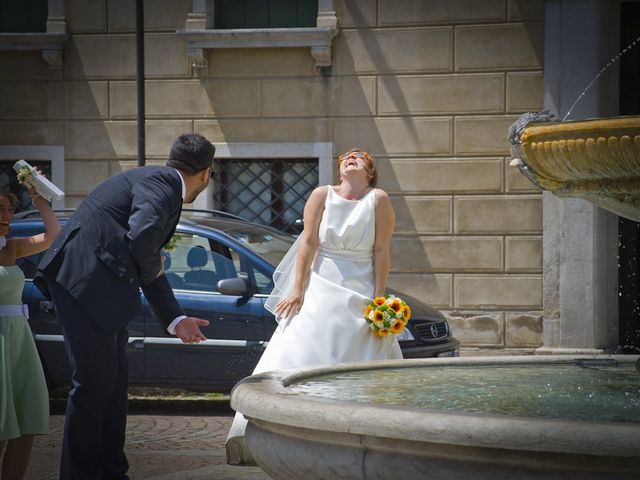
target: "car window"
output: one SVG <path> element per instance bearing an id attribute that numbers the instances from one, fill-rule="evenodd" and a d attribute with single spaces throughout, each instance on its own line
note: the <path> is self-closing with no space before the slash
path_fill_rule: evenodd
<path id="1" fill-rule="evenodd" d="M 217 292 L 217 284 L 219 280 L 238 277 L 242 274 L 247 276 L 254 292 L 269 294 L 273 287 L 271 274 L 253 262 L 247 256 L 220 242 L 195 234 L 178 233 L 173 236 L 166 249 L 165 256 L 165 273 L 172 288 L 208 292 Z"/>
<path id="2" fill-rule="evenodd" d="M 212 249 L 212 240 L 195 234 L 175 234 L 165 249 L 165 273 L 172 288 L 209 292 L 216 292 L 218 281 L 227 278 L 238 277 L 238 271 L 229 253 L 219 248 Z"/>
<path id="3" fill-rule="evenodd" d="M 266 275 L 260 271 L 252 267 L 252 272 L 254 276 L 257 289 L 258 293 L 268 294 L 272 291 L 274 286 L 273 281 L 271 276 Z"/>
<path id="4" fill-rule="evenodd" d="M 234 265 L 237 270 L 247 274 L 252 285 L 254 285 L 256 293 L 269 294 L 273 288 L 273 281 L 270 273 L 266 272 L 247 257 L 238 253 L 234 249 L 229 249 Z"/>
<path id="5" fill-rule="evenodd" d="M 296 238 L 292 236 L 277 235 L 272 232 L 260 230 L 254 227 L 245 227 L 245 229 L 237 228 L 228 231 L 227 233 L 232 236 L 239 242 L 275 266 L 279 264 L 282 259 L 291 247 Z"/>

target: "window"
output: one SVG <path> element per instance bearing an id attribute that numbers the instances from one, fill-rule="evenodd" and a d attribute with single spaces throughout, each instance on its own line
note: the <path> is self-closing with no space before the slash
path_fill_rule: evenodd
<path id="1" fill-rule="evenodd" d="M 207 66 L 206 50 L 221 48 L 292 48 L 309 47 L 317 68 L 321 72 L 332 65 L 332 42 L 338 31 L 337 18 L 333 5 L 333 0 L 192 0 L 192 10 L 187 17 L 184 30 L 175 32 L 187 42 L 187 51 L 194 68 L 204 73 Z"/>
<path id="2" fill-rule="evenodd" d="M 63 64 L 62 55 L 63 45 L 67 38 L 67 31 L 64 13 L 64 0 L 0 0 L 0 41 L 3 50 L 38 50 L 42 52 L 42 56 L 52 70 L 62 68 Z"/>
<path id="3" fill-rule="evenodd" d="M 305 202 L 312 191 L 318 184 L 318 159 L 234 159 L 230 160 L 217 160 L 214 168 L 218 174 L 214 184 L 214 208 L 232 213 L 250 221 L 267 225 L 292 233 L 300 233 L 302 229 L 302 221 Z"/>
<path id="4" fill-rule="evenodd" d="M 23 211 L 36 209 L 25 187 L 18 183 L 16 172 L 13 168 L 13 164 L 19 159 L 14 160 L 0 160 L 0 191 L 6 192 L 10 192 L 16 195 L 18 199 L 18 204 L 16 208 L 16 213 Z M 48 178 L 52 177 L 51 161 L 32 161 L 28 162 L 33 166 L 39 168 Z"/>
<path id="5" fill-rule="evenodd" d="M 47 10 L 48 12 L 47 0 L 0 0 L 0 32 L 7 33 L 38 32 L 46 32 Z"/>
<path id="6" fill-rule="evenodd" d="M 165 254 L 165 272 L 170 285 L 175 289 L 182 289 L 206 292 L 217 292 L 217 281 L 226 278 L 237 277 L 237 272 L 230 254 L 219 249 L 220 253 L 212 250 L 209 239 L 196 235 L 177 233 L 172 240 L 172 245 Z"/>
<path id="7" fill-rule="evenodd" d="M 217 0 L 215 4 L 215 29 L 275 28 L 315 27 L 318 10 L 317 0 Z"/>
<path id="8" fill-rule="evenodd" d="M 17 160 L 24 159 L 32 165 L 40 168 L 54 184 L 64 190 L 64 148 L 60 146 L 4 145 L 0 145 L 0 189 L 7 189 L 17 195 L 20 201 L 18 211 L 33 209 L 31 199 L 24 188 L 17 183 L 16 173 L 12 167 Z M 64 199 L 53 201 L 53 208 L 59 209 L 64 207 Z"/>
<path id="9" fill-rule="evenodd" d="M 271 275 L 253 264 L 248 257 L 221 243 L 198 235 L 181 233 L 176 233 L 172 238 L 170 245 L 163 254 L 165 259 L 164 267 L 166 276 L 173 289 L 213 293 L 217 291 L 217 284 L 220 280 L 245 276 L 249 279 L 249 284 L 255 286 L 254 292 L 258 293 L 269 294 L 273 286 Z"/>

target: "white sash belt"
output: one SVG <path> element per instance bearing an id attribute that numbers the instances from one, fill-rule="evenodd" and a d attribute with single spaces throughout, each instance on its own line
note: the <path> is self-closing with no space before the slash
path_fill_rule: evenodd
<path id="1" fill-rule="evenodd" d="M 371 260 L 372 256 L 372 250 L 362 250 L 358 251 L 348 250 L 338 250 L 321 247 L 317 248 L 317 254 L 331 258 L 341 259 L 343 260 L 362 261 Z"/>
<path id="2" fill-rule="evenodd" d="M 23 304 L 21 305 L 0 305 L 0 316 L 22 316 L 29 319 L 29 312 L 28 305 Z"/>

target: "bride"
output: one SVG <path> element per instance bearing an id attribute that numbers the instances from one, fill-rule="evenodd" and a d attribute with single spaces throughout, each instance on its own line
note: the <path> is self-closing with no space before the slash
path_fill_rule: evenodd
<path id="1" fill-rule="evenodd" d="M 395 217 L 390 199 L 383 190 L 375 188 L 377 176 L 373 158 L 361 149 L 352 149 L 338 157 L 339 185 L 318 187 L 312 192 L 304 208 L 304 230 L 280 264 L 274 274 L 275 287 L 265 306 L 276 315 L 279 325 L 255 369 L 254 374 L 272 370 L 359 361 L 402 358 L 400 347 L 394 336 L 378 337 L 368 327 L 364 317 L 364 309 L 373 297 L 384 296 L 390 264 L 390 241 L 394 229 Z M 244 434 L 247 420 L 237 412 L 226 441 L 228 464 L 252 464 L 252 458 L 244 444 Z"/>

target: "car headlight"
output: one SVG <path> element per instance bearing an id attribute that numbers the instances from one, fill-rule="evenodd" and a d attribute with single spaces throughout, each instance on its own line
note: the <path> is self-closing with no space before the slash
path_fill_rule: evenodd
<path id="1" fill-rule="evenodd" d="M 400 341 L 415 341 L 415 338 L 408 328 L 405 327 L 402 332 L 396 335 L 397 340 Z"/>

